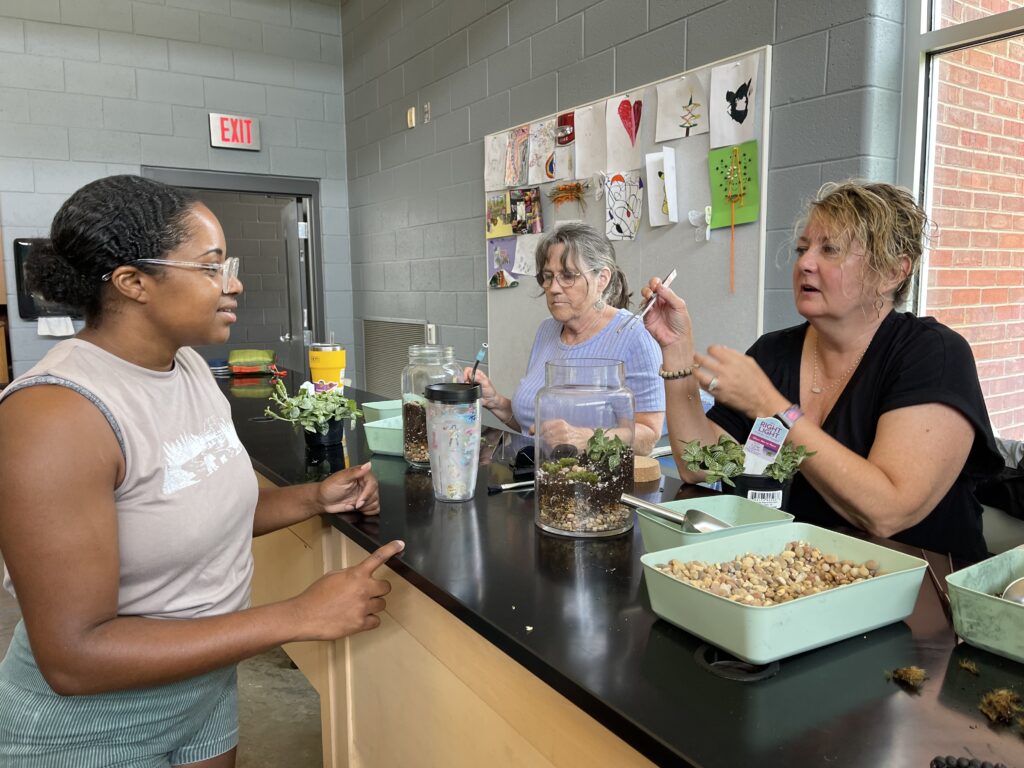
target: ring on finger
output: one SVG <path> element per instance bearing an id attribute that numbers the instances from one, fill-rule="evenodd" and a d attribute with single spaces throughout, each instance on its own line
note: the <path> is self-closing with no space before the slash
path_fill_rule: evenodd
<path id="1" fill-rule="evenodd" d="M 707 387 L 707 392 L 712 392 L 716 390 L 719 385 L 718 377 L 712 377 Z"/>

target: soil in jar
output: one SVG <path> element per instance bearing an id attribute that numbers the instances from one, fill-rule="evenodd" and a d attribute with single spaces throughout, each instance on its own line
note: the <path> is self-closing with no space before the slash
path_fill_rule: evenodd
<path id="1" fill-rule="evenodd" d="M 537 468 L 538 504 L 538 522 L 546 527 L 579 534 L 597 534 L 607 531 L 618 531 L 629 527 L 632 517 L 632 510 L 620 502 L 622 492 L 631 492 L 633 485 L 633 452 L 628 447 L 622 454 L 620 463 L 615 470 L 609 470 L 606 464 L 591 464 L 585 453 L 577 458 L 567 458 L 554 462 L 548 462 Z"/>
<path id="2" fill-rule="evenodd" d="M 404 455 L 407 460 L 423 464 L 429 464 L 428 441 L 426 422 L 426 409 L 424 405 L 414 402 L 404 402 L 403 409 Z"/>

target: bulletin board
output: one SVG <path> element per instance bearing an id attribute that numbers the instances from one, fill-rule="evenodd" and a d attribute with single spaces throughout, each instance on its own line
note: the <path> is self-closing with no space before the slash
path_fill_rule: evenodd
<path id="1" fill-rule="evenodd" d="M 665 277 L 674 267 L 679 273 L 672 288 L 686 300 L 694 325 L 697 350 L 717 342 L 743 351 L 762 333 L 766 238 L 765 195 L 767 176 L 771 49 L 766 46 L 542 118 L 533 124 L 590 107 L 609 118 L 609 131 L 616 116 L 635 131 L 635 145 L 642 158 L 668 147 L 674 150 L 676 211 L 678 222 L 652 227 L 648 209 L 653 200 L 660 207 L 669 191 L 649 178 L 645 160 L 632 169 L 605 167 L 605 176 L 591 176 L 582 204 L 571 200 L 556 206 L 548 194 L 567 179 L 504 188 L 512 195 L 522 188 L 540 188 L 539 202 L 543 234 L 565 220 L 582 220 L 605 232 L 609 214 L 605 197 L 596 200 L 596 190 L 621 171 L 630 170 L 644 182 L 644 200 L 635 239 L 613 240 L 617 261 L 625 273 L 632 296 L 631 311 L 642 301 L 640 290 L 652 276 Z M 698 82 L 707 102 L 713 93 L 722 96 L 725 90 L 711 91 L 712 71 L 719 87 L 732 68 L 752 66 L 757 69 L 750 79 L 748 114 L 753 129 L 753 159 L 749 142 L 712 149 L 711 131 L 657 142 L 659 85 L 668 104 L 671 84 Z M 509 288 L 487 287 L 488 371 L 499 392 L 511 397 L 525 372 L 537 327 L 550 315 L 535 276 L 512 273 L 519 285 Z M 722 203 L 713 207 L 710 237 L 706 238 L 705 209 L 713 200 L 709 162 L 719 162 L 718 196 L 721 200 L 723 157 L 744 173 L 746 186 L 740 208 Z M 501 143 L 518 125 L 485 137 L 485 188 L 487 183 L 488 142 Z M 513 267 L 514 255 L 505 247 L 498 260 Z M 493 241 L 488 239 L 488 275 L 494 270 Z M 704 107 L 705 120 L 711 108 L 731 109 L 717 101 Z M 689 116 L 702 114 L 699 106 L 689 109 Z M 486 231 L 492 219 L 487 211 L 483 225 Z M 731 152 L 732 146 L 743 146 L 743 154 Z M 485 191 L 488 200 L 502 190 Z M 610 100 L 616 114 L 606 111 Z M 637 117 L 636 101 L 643 105 Z M 691 224 L 690 211 L 698 224 Z M 722 141 L 721 130 L 714 139 Z M 730 287 L 730 260 L 733 280 Z"/>

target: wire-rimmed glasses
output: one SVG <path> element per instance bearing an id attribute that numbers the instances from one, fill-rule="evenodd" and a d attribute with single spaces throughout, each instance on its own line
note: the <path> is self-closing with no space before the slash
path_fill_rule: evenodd
<path id="1" fill-rule="evenodd" d="M 557 281 L 560 286 L 564 289 L 568 289 L 572 287 L 578 277 L 582 276 L 585 272 L 563 269 L 556 273 L 546 270 L 537 274 L 536 278 L 539 285 L 545 289 L 551 286 L 553 280 Z"/>
<path id="2" fill-rule="evenodd" d="M 237 278 L 239 273 L 240 261 L 238 257 L 227 257 L 222 263 L 208 263 L 176 260 L 154 259 L 147 258 L 134 260 L 127 264 L 146 264 L 204 270 L 209 273 L 220 273 L 223 293 L 229 293 L 232 280 Z M 111 278 L 113 270 L 101 276 L 101 281 L 107 281 Z"/>

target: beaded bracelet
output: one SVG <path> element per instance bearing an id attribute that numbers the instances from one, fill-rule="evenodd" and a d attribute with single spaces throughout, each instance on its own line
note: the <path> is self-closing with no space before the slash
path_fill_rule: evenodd
<path id="1" fill-rule="evenodd" d="M 692 366 L 681 370 L 673 371 L 667 371 L 662 368 L 660 368 L 658 373 L 660 377 L 667 380 L 684 378 L 689 376 L 700 367 L 696 362 Z"/>

